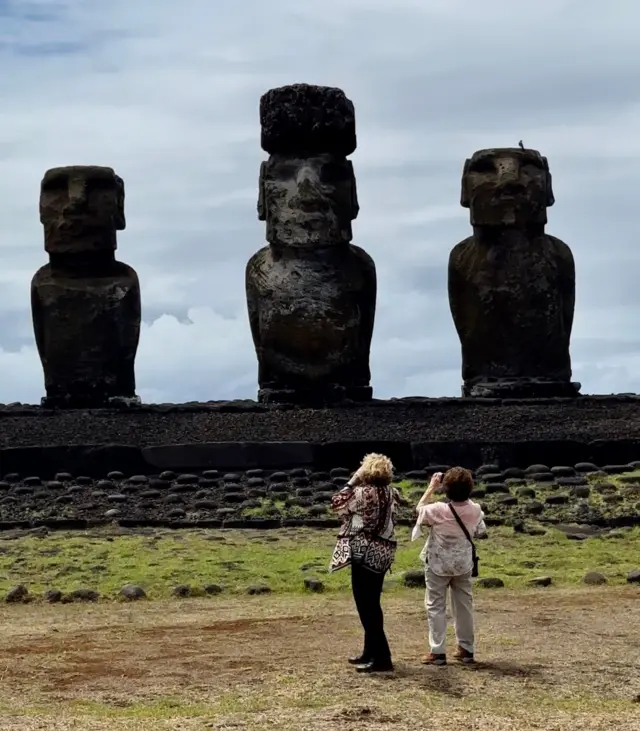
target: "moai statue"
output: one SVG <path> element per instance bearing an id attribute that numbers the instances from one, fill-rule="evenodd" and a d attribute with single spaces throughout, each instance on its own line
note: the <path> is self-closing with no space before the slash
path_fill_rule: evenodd
<path id="1" fill-rule="evenodd" d="M 481 149 L 465 162 L 462 183 L 461 205 L 469 209 L 474 234 L 457 245 L 449 255 L 448 288 L 451 312 L 462 346 L 462 395 L 469 397 L 570 397 L 579 395 L 580 383 L 571 382 L 570 338 L 574 314 L 575 292 L 575 267 L 571 250 L 563 241 L 545 233 L 548 207 L 555 203 L 547 159 L 537 151 L 515 148 Z"/>
<path id="2" fill-rule="evenodd" d="M 259 366 L 259 401 L 320 405 L 348 400 L 371 400 L 369 356 L 374 323 L 377 285 L 374 261 L 364 250 L 351 244 L 352 223 L 359 211 L 353 165 L 347 158 L 356 148 L 355 114 L 353 104 L 340 89 L 302 84 L 268 90 L 260 99 L 261 143 L 270 158 L 260 166 L 258 217 L 265 222 L 268 245 L 250 258 L 246 270 L 246 292 L 250 324 Z"/>
<path id="3" fill-rule="evenodd" d="M 45 174 L 41 184 L 40 219 L 44 227 L 46 249 L 50 262 L 37 271 L 31 283 L 32 315 L 36 342 L 44 372 L 46 396 L 42 401 L 43 406 L 57 408 L 93 408 L 139 403 L 135 393 L 134 362 L 138 345 L 141 319 L 140 289 L 137 274 L 131 267 L 115 260 L 116 232 L 125 228 L 123 180 L 110 168 L 95 166 L 73 166 L 49 169 Z"/>

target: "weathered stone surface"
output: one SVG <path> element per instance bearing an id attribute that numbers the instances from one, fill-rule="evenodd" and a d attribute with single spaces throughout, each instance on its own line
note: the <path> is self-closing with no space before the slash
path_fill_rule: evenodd
<path id="1" fill-rule="evenodd" d="M 319 404 L 371 399 L 369 355 L 374 322 L 377 289 L 375 263 L 365 251 L 351 244 L 352 223 L 359 211 L 353 165 L 346 157 L 355 149 L 355 121 L 352 104 L 339 89 L 301 84 L 268 91 L 260 100 L 263 148 L 272 154 L 260 170 L 258 215 L 266 224 L 268 246 L 255 253 L 246 268 L 246 293 L 250 324 L 259 366 L 259 401 Z"/>
<path id="2" fill-rule="evenodd" d="M 147 597 L 146 593 L 143 588 L 137 585 L 127 584 L 120 589 L 119 595 L 124 599 L 130 601 L 136 601 Z"/>
<path id="3" fill-rule="evenodd" d="M 331 151 L 346 157 L 354 152 L 357 147 L 354 106 L 341 89 L 329 87 L 304 84 L 294 84 L 268 90 L 260 100 L 261 147 L 270 154 L 295 154 L 300 152 L 310 155 Z"/>
<path id="4" fill-rule="evenodd" d="M 63 596 L 61 591 L 57 589 L 48 589 L 44 594 L 44 598 L 45 602 L 50 603 L 57 603 L 61 602 Z"/>
<path id="5" fill-rule="evenodd" d="M 545 233 L 546 209 L 554 203 L 548 161 L 535 150 L 501 148 L 476 151 L 465 163 L 462 181 L 461 206 L 469 208 L 474 234 L 453 248 L 449 261 L 448 288 L 451 311 L 462 346 L 463 396 L 509 398 L 567 396 L 577 396 L 580 385 L 572 382 L 569 349 L 575 302 L 575 267 L 571 250 L 564 242 Z"/>
<path id="6" fill-rule="evenodd" d="M 415 569 L 406 571 L 403 577 L 403 584 L 408 587 L 412 588 L 416 588 L 425 587 L 425 575 L 423 570 Z"/>
<path id="7" fill-rule="evenodd" d="M 98 408 L 117 403 L 136 404 L 134 364 L 139 338 L 141 311 L 139 280 L 133 268 L 115 260 L 116 232 L 125 228 L 124 205 L 124 183 L 111 168 L 95 166 L 73 166 L 49 169 L 41 182 L 40 218 L 45 234 L 45 245 L 50 261 L 35 274 L 31 286 L 31 303 L 35 338 L 44 373 L 46 395 L 42 405 L 60 408 Z"/>
<path id="8" fill-rule="evenodd" d="M 19 603 L 26 602 L 29 596 L 29 593 L 27 587 L 23 585 L 19 585 L 10 589 L 7 593 L 5 599 L 6 603 Z"/>
<path id="9" fill-rule="evenodd" d="M 596 586 L 598 585 L 602 585 L 607 583 L 607 578 L 603 574 L 593 571 L 589 571 L 583 578 L 583 583 Z"/>
<path id="10" fill-rule="evenodd" d="M 552 583 L 552 577 L 548 576 L 541 576 L 532 579 L 528 582 L 530 586 L 541 587 L 549 587 Z"/>
<path id="11" fill-rule="evenodd" d="M 304 585 L 305 589 L 311 592 L 316 593 L 322 593 L 325 589 L 323 582 L 315 578 L 309 577 L 304 578 Z"/>
<path id="12" fill-rule="evenodd" d="M 503 588 L 505 585 L 503 580 L 497 577 L 487 577 L 485 578 L 480 578 L 476 583 L 477 586 L 484 588 Z"/>

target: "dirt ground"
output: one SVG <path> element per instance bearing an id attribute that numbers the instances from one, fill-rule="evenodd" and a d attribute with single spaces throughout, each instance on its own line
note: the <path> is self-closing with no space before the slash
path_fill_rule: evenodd
<path id="1" fill-rule="evenodd" d="M 423 667 L 418 660 L 425 649 L 425 622 L 421 591 L 403 593 L 385 598 L 387 625 L 397 672 L 379 677 L 356 676 L 345 660 L 349 654 L 360 649 L 360 629 L 349 596 L 245 597 L 126 604 L 0 607 L 0 729 L 150 730 L 155 729 L 239 729 L 407 731 L 433 727 L 440 730 L 513 731 L 528 729 L 640 729 L 640 589 L 633 587 L 567 590 L 550 589 L 516 593 L 484 592 L 477 597 L 479 666 L 472 670 L 451 664 L 445 668 Z"/>

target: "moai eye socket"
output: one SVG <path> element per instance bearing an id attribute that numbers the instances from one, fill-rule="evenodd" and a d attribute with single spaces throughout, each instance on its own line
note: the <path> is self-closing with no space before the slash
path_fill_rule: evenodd
<path id="1" fill-rule="evenodd" d="M 469 168 L 469 172 L 476 173 L 493 173 L 496 169 L 495 164 L 493 160 L 488 158 L 483 158 L 471 162 Z"/>
<path id="2" fill-rule="evenodd" d="M 107 178 L 97 177 L 99 178 L 91 178 L 87 180 L 86 185 L 88 191 L 98 191 L 115 190 L 116 186 L 115 181 L 111 179 Z"/>
<path id="3" fill-rule="evenodd" d="M 57 176 L 46 181 L 42 185 L 42 190 L 45 192 L 58 192 L 63 190 L 67 190 L 68 186 L 68 181 L 66 177 L 62 176 Z"/>
<path id="4" fill-rule="evenodd" d="M 349 177 L 349 171 L 346 165 L 333 162 L 327 162 L 322 166 L 321 173 L 321 179 L 323 183 L 331 184 L 335 184 L 343 182 Z"/>

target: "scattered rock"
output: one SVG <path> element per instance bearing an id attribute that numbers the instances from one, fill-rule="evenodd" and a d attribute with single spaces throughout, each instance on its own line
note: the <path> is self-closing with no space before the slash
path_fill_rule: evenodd
<path id="1" fill-rule="evenodd" d="M 639 568 L 631 570 L 627 576 L 627 582 L 630 583 L 640 583 L 640 568 Z"/>
<path id="2" fill-rule="evenodd" d="M 583 583 L 590 585 L 602 585 L 607 583 L 607 578 L 603 574 L 593 571 L 589 571 L 583 578 Z"/>
<path id="3" fill-rule="evenodd" d="M 413 569 L 406 572 L 403 577 L 403 582 L 404 586 L 411 588 L 424 588 L 426 584 L 424 571 L 419 569 Z"/>
<path id="4" fill-rule="evenodd" d="M 519 487 L 516 493 L 518 497 L 524 498 L 528 498 L 533 499 L 537 495 L 534 489 L 530 487 Z"/>
<path id="5" fill-rule="evenodd" d="M 129 601 L 134 601 L 146 598 L 146 594 L 143 588 L 137 585 L 131 584 L 123 586 L 119 593 L 120 596 Z"/>
<path id="6" fill-rule="evenodd" d="M 526 468 L 525 473 L 529 474 L 529 475 L 537 473 L 549 473 L 549 467 L 545 465 L 537 464 L 533 464 Z"/>
<path id="7" fill-rule="evenodd" d="M 525 473 L 523 469 L 512 467 L 505 469 L 502 473 L 503 479 L 519 479 L 524 477 Z"/>
<path id="8" fill-rule="evenodd" d="M 565 504 L 569 502 L 569 497 L 565 494 L 554 494 L 548 496 L 545 501 L 547 504 L 552 505 L 561 504 Z"/>
<path id="9" fill-rule="evenodd" d="M 27 587 L 21 584 L 10 589 L 7 593 L 5 599 L 6 603 L 23 603 L 28 601 L 29 593 Z"/>
<path id="10" fill-rule="evenodd" d="M 172 590 L 172 594 L 176 597 L 183 598 L 191 596 L 192 592 L 191 587 L 187 585 L 181 584 L 176 586 Z"/>
<path id="11" fill-rule="evenodd" d="M 586 462 L 581 462 L 574 465 L 576 472 L 585 473 L 589 473 L 598 472 L 599 468 L 595 464 Z"/>
<path id="12" fill-rule="evenodd" d="M 217 595 L 223 592 L 223 587 L 217 584 L 208 584 L 203 587 L 204 591 L 207 595 Z"/>
<path id="13" fill-rule="evenodd" d="M 99 593 L 93 590 L 85 588 L 80 588 L 70 592 L 67 596 L 73 602 L 96 602 L 99 598 Z"/>
<path id="14" fill-rule="evenodd" d="M 315 578 L 310 578 L 308 577 L 304 579 L 304 585 L 305 589 L 314 593 L 320 593 L 324 591 L 324 586 L 323 582 Z"/>
<path id="15" fill-rule="evenodd" d="M 504 483 L 500 482 L 489 482 L 485 484 L 486 494 L 499 494 L 497 493 L 505 494 L 510 493 L 509 486 Z"/>
<path id="16" fill-rule="evenodd" d="M 252 585 L 247 588 L 247 594 L 252 595 L 261 595 L 268 594 L 272 591 L 270 587 L 266 585 Z"/>
<path id="17" fill-rule="evenodd" d="M 584 499 L 589 498 L 591 491 L 590 487 L 586 486 L 576 486 L 573 491 L 573 495 L 577 498 Z"/>
<path id="18" fill-rule="evenodd" d="M 602 467 L 602 471 L 608 474 L 622 474 L 629 471 L 628 465 L 605 465 Z"/>
<path id="19" fill-rule="evenodd" d="M 555 480 L 557 484 L 562 487 L 575 487 L 583 485 L 587 485 L 587 479 L 583 476 L 574 475 L 576 476 L 563 477 L 559 477 Z"/>
<path id="20" fill-rule="evenodd" d="M 529 580 L 528 584 L 531 586 L 540 587 L 549 587 L 552 583 L 552 578 L 549 576 L 540 576 Z"/>
<path id="21" fill-rule="evenodd" d="M 540 502 L 535 500 L 525 506 L 526 512 L 532 515 L 538 515 L 544 512 L 544 505 Z"/>
<path id="22" fill-rule="evenodd" d="M 553 473 L 549 472 L 540 472 L 538 473 L 528 473 L 529 479 L 536 483 L 550 483 L 555 482 L 556 477 Z"/>
<path id="23" fill-rule="evenodd" d="M 475 585 L 485 588 L 489 589 L 498 588 L 504 588 L 505 584 L 504 584 L 503 580 L 497 577 L 488 577 L 484 578 L 479 578 Z"/>
<path id="24" fill-rule="evenodd" d="M 603 502 L 609 504 L 620 503 L 624 501 L 624 499 L 622 495 L 615 493 L 610 494 L 603 495 Z"/>
<path id="25" fill-rule="evenodd" d="M 53 603 L 57 603 L 61 602 L 63 596 L 61 591 L 56 589 L 48 589 L 45 593 L 43 598 L 45 602 L 53 604 Z"/>
<path id="26" fill-rule="evenodd" d="M 617 489 L 616 485 L 610 482 L 599 482 L 594 485 L 595 490 L 600 493 L 615 492 Z"/>
<path id="27" fill-rule="evenodd" d="M 570 477 L 576 475 L 576 470 L 574 467 L 566 466 L 555 466 L 550 468 L 550 472 L 559 477 Z"/>

